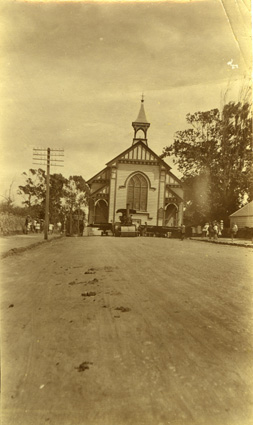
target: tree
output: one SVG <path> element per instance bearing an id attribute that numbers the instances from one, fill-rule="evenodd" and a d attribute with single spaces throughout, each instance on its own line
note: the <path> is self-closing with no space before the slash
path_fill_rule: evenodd
<path id="1" fill-rule="evenodd" d="M 54 223 L 59 220 L 63 221 L 67 213 L 84 208 L 87 204 L 87 200 L 88 186 L 85 181 L 81 176 L 70 176 L 69 179 L 65 178 L 62 174 L 52 174 L 50 177 L 50 193 L 49 212 L 50 222 Z M 28 208 L 29 214 L 40 218 L 44 218 L 45 212 L 46 182 L 46 175 L 44 170 L 40 169 L 30 169 L 28 173 L 24 172 L 25 180 L 25 184 L 20 186 L 19 187 L 18 194 L 23 197 L 23 204 Z"/>
<path id="2" fill-rule="evenodd" d="M 19 186 L 17 193 L 23 197 L 23 204 L 27 207 L 30 214 L 32 214 L 32 212 L 42 218 L 44 212 L 42 204 L 45 199 L 46 190 L 46 186 L 45 171 L 39 168 L 40 169 L 29 169 L 29 173 L 23 172 L 22 174 L 25 178 L 25 184 Z"/>
<path id="3" fill-rule="evenodd" d="M 8 212 L 12 212 L 13 208 L 14 198 L 14 196 L 12 192 L 12 188 L 14 183 L 14 181 L 12 181 L 9 187 L 8 192 L 6 190 L 5 195 L 0 195 L 0 196 L 2 199 L 0 201 L 0 210 L 3 211 Z"/>
<path id="4" fill-rule="evenodd" d="M 70 176 L 68 180 L 65 182 L 64 189 L 64 194 L 63 198 L 62 203 L 67 211 L 73 211 L 79 209 L 83 209 L 87 204 L 87 197 L 89 192 L 89 188 L 82 176 Z"/>
<path id="5" fill-rule="evenodd" d="M 174 143 L 170 146 L 164 148 L 162 157 L 174 155 L 174 161 L 183 175 L 183 181 L 185 186 L 186 202 L 186 216 L 198 218 L 202 217 L 202 221 L 209 219 L 219 219 L 228 220 L 228 216 L 242 205 L 245 199 L 250 200 L 252 196 L 253 181 L 251 169 L 252 165 L 252 153 L 251 149 L 252 131 L 252 124 L 251 109 L 249 103 L 231 102 L 224 106 L 221 114 L 217 108 L 206 112 L 197 112 L 193 114 L 187 114 L 186 118 L 187 122 L 191 127 L 183 131 L 179 131 L 175 134 Z"/>
<path id="6" fill-rule="evenodd" d="M 64 190 L 66 183 L 67 185 L 68 180 L 60 174 L 54 174 L 50 176 L 50 193 L 49 212 L 50 222 L 53 223 L 57 222 L 58 220 L 62 221 L 64 218 L 64 211 L 62 207 L 62 200 L 64 196 Z M 45 206 L 45 201 L 43 201 L 43 206 Z"/>
<path id="7" fill-rule="evenodd" d="M 76 213 L 77 217 L 77 226 L 76 230 L 79 235 L 80 231 L 79 221 L 81 222 L 85 207 L 87 206 L 87 202 L 89 191 L 89 187 L 85 181 L 81 176 L 70 176 L 69 180 L 66 183 L 64 189 L 64 197 L 62 201 L 63 208 L 65 209 L 65 217 L 68 218 L 67 223 L 67 233 L 72 235 L 73 229 L 73 213 Z"/>
<path id="8" fill-rule="evenodd" d="M 185 224 L 193 225 L 197 225 L 206 221 L 210 218 L 211 214 L 211 196 L 209 188 L 209 176 L 205 173 L 198 175 L 186 178 L 183 182 L 184 190 L 184 198 L 186 202 L 185 220 Z"/>

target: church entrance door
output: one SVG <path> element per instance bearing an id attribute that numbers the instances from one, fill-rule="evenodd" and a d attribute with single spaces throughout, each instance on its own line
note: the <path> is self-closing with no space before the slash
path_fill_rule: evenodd
<path id="1" fill-rule="evenodd" d="M 174 204 L 169 204 L 166 209 L 165 216 L 165 226 L 172 227 L 178 226 L 177 225 L 177 212 L 178 210 L 176 205 Z"/>
<path id="2" fill-rule="evenodd" d="M 108 221 L 108 206 L 106 201 L 104 200 L 100 200 L 96 203 L 95 208 L 95 217 L 94 224 L 100 224 L 107 223 Z"/>

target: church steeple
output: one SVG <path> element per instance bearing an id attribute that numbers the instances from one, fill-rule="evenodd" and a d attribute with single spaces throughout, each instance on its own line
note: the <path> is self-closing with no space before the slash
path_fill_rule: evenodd
<path id="1" fill-rule="evenodd" d="M 144 108 L 144 96 L 142 95 L 140 110 L 137 119 L 133 122 L 132 123 L 133 129 L 134 127 L 134 132 L 133 145 L 139 141 L 141 141 L 147 145 L 147 131 L 150 125 L 147 120 Z"/>

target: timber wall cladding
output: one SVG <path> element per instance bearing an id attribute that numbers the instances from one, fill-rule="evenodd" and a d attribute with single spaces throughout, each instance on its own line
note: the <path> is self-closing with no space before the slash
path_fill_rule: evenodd
<path id="1" fill-rule="evenodd" d="M 127 185 L 125 186 L 127 180 L 129 176 L 136 172 L 143 173 L 149 179 L 150 183 L 148 189 L 147 212 L 149 212 L 151 217 L 153 217 L 154 221 L 156 220 L 157 212 L 159 181 L 160 172 L 159 169 L 161 167 L 154 165 L 130 164 L 125 164 L 119 163 L 117 173 L 117 183 L 116 206 L 116 210 L 122 208 L 126 208 L 127 190 Z"/>
<path id="2" fill-rule="evenodd" d="M 253 228 L 253 217 L 251 216 L 233 216 L 235 217 L 230 217 L 230 221 L 231 225 L 235 223 L 237 224 L 238 228 L 242 228 L 247 227 Z"/>

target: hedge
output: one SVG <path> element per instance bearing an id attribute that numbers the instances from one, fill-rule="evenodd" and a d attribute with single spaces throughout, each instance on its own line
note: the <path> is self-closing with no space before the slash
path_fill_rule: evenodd
<path id="1" fill-rule="evenodd" d="M 11 213 L 5 213 L 0 213 L 0 235 L 8 235 L 13 234 L 22 233 L 24 232 L 25 218 L 21 216 L 15 215 Z"/>

